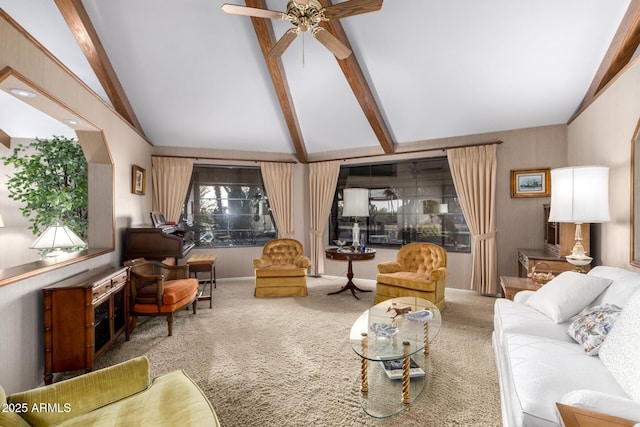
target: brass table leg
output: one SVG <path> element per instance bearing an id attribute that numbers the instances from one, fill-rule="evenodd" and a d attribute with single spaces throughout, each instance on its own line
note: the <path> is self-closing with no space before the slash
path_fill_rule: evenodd
<path id="1" fill-rule="evenodd" d="M 361 333 L 362 337 L 362 347 L 361 370 L 361 391 L 365 396 L 368 392 L 368 361 L 367 357 L 368 343 L 368 336 L 366 332 Z"/>
<path id="2" fill-rule="evenodd" d="M 403 352 L 404 356 L 402 364 L 402 403 L 406 405 L 410 403 L 410 358 L 409 353 L 410 343 L 407 341 L 403 341 Z"/>
<path id="3" fill-rule="evenodd" d="M 424 343 L 425 341 L 424 350 L 424 354 L 427 355 L 429 354 L 429 325 L 428 321 L 425 321 L 424 326 Z"/>

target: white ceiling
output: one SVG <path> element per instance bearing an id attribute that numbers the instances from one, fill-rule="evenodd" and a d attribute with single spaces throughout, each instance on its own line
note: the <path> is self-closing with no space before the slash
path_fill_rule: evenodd
<path id="1" fill-rule="evenodd" d="M 340 19 L 395 144 L 487 132 L 566 123 L 581 103 L 631 0 L 549 0 L 527 1 L 497 0 L 385 0 L 381 11 Z M 82 0 L 147 138 L 153 145 L 296 153 L 250 18 L 225 14 L 220 8 L 224 0 Z M 359 147 L 381 146 L 334 57 L 308 33 L 296 39 L 281 58 L 308 154 Z M 53 0 L 0 0 L 1 7 L 102 97 L 106 97 Z M 286 11 L 286 0 L 266 0 L 270 10 Z M 291 26 L 285 22 L 273 22 L 276 39 Z M 28 137 L 16 129 L 9 129 L 0 116 L 0 128 L 12 136 Z M 8 112 L 6 104 L 0 96 L 0 109 Z"/>

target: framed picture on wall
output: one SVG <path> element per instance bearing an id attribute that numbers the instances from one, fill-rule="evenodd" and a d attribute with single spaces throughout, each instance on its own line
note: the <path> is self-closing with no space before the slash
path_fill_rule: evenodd
<path id="1" fill-rule="evenodd" d="M 146 179 L 146 170 L 137 165 L 133 165 L 132 170 L 132 193 L 139 195 L 145 195 Z"/>
<path id="2" fill-rule="evenodd" d="M 511 170 L 511 197 L 514 198 L 537 197 L 546 197 L 550 196 L 550 168 L 544 169 L 533 169 Z"/>

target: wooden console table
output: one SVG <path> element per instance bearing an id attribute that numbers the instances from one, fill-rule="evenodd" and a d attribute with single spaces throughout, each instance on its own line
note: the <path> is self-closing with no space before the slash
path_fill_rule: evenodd
<path id="1" fill-rule="evenodd" d="M 521 277 L 527 277 L 527 275 L 536 264 L 543 262 L 547 264 L 554 275 L 556 275 L 565 271 L 574 271 L 576 267 L 568 262 L 565 257 L 555 255 L 542 249 L 518 249 L 518 275 Z M 582 268 L 584 272 L 589 271 L 590 266 L 586 266 Z"/>
<path id="2" fill-rule="evenodd" d="M 129 310 L 127 296 L 127 267 L 109 267 L 90 270 L 43 288 L 44 330 L 44 384 L 51 384 L 54 373 L 82 370 L 89 371 L 93 369 L 95 360 L 125 331 L 129 316 Z"/>
<path id="3" fill-rule="evenodd" d="M 523 290 L 530 290 L 535 291 L 539 289 L 542 285 L 535 282 L 532 279 L 524 277 L 500 276 L 500 282 L 502 290 L 502 297 L 513 300 L 514 295 Z"/>

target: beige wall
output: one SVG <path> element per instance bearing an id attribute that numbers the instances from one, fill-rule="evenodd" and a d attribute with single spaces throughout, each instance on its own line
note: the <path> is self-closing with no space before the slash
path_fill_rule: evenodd
<path id="1" fill-rule="evenodd" d="M 568 155 L 571 165 L 601 165 L 610 167 L 610 204 L 611 222 L 596 226 L 594 238 L 600 241 L 599 247 L 602 264 L 633 269 L 629 262 L 630 256 L 630 165 L 631 140 L 640 116 L 640 65 L 636 59 L 635 63 L 602 94 L 591 106 L 569 125 L 568 136 Z"/>

